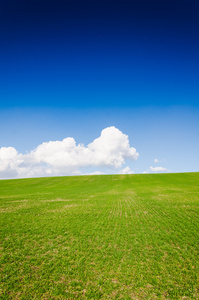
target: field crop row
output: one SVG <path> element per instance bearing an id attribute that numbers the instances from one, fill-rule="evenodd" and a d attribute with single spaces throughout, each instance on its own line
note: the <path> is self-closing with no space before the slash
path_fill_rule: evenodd
<path id="1" fill-rule="evenodd" d="M 91 176 L 44 178 L 0 181 L 1 243 L 1 299 L 199 299 L 198 284 L 198 244 L 199 173 L 188 173 L 186 174 L 128 175 Z"/>

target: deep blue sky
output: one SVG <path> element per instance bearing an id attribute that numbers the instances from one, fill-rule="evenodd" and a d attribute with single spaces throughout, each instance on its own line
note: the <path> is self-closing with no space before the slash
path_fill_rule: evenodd
<path id="1" fill-rule="evenodd" d="M 1 30 L 0 39 L 1 43 L 0 52 L 1 78 L 1 105 L 6 107 L 19 106 L 47 106 L 80 107 L 126 106 L 184 104 L 198 105 L 199 54 L 199 1 L 193 1 L 128 1 L 124 0 L 104 1 L 46 1 L 42 0 L 38 1 L 2 0 L 0 4 L 0 24 Z"/>
<path id="2" fill-rule="evenodd" d="M 199 99 L 199 5 L 198 0 L 172 1 L 129 1 L 125 0 L 89 1 L 31 0 L 25 1 L 17 0 L 1 0 L 0 5 L 0 98 L 1 121 L 0 146 L 13 146 L 20 151 L 31 150 L 43 141 L 60 139 L 71 135 L 79 142 L 87 143 L 96 138 L 104 127 L 114 125 L 128 135 L 133 146 L 142 154 L 136 164 L 146 158 L 145 165 L 137 166 L 137 173 L 145 170 L 153 156 L 162 156 L 163 164 L 171 160 L 167 167 L 175 171 L 198 171 L 197 154 L 198 145 L 197 138 Z M 192 159 L 187 166 L 180 169 L 180 163 L 175 165 L 175 159 L 185 161 L 188 148 L 193 154 Z M 162 139 L 173 150 L 174 156 L 162 145 L 158 153 L 157 146 Z M 154 136 L 150 149 L 151 159 L 148 158 L 149 140 L 146 144 L 147 136 Z"/>

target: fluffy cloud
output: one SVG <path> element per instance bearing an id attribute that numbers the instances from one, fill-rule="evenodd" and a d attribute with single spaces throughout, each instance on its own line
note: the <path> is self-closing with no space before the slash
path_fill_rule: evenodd
<path id="1" fill-rule="evenodd" d="M 0 148 L 0 178 L 17 177 L 30 177 L 56 175 L 76 175 L 81 174 L 80 168 L 91 167 L 103 167 L 119 168 L 124 164 L 126 159 L 136 160 L 139 155 L 134 147 L 130 147 L 128 136 L 124 134 L 118 129 L 113 126 L 102 130 L 101 135 L 91 143 L 86 146 L 80 144 L 76 145 L 74 138 L 68 137 L 60 141 L 51 141 L 40 144 L 37 148 L 26 154 L 19 154 L 16 149 L 12 147 L 6 147 Z"/>
<path id="2" fill-rule="evenodd" d="M 156 157 L 154 160 L 154 163 L 158 163 L 159 161 Z"/>
<path id="3" fill-rule="evenodd" d="M 132 174 L 135 172 L 131 170 L 129 166 L 128 166 L 124 168 L 117 173 L 122 174 Z"/>
<path id="4" fill-rule="evenodd" d="M 23 162 L 22 155 L 18 154 L 18 153 L 15 148 L 11 147 L 4 147 L 0 148 L 0 178 L 2 178 L 7 177 L 5 178 L 13 177 L 17 176 L 17 171 L 18 165 Z"/>
<path id="5" fill-rule="evenodd" d="M 154 167 L 150 166 L 150 170 L 153 172 L 167 172 L 170 171 L 166 168 L 160 166 L 158 167 Z"/>

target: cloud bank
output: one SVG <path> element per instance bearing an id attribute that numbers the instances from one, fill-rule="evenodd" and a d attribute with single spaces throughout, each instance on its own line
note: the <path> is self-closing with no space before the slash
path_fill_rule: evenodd
<path id="1" fill-rule="evenodd" d="M 85 146 L 82 144 L 77 144 L 73 137 L 68 137 L 60 141 L 51 141 L 42 143 L 33 150 L 26 154 L 18 153 L 16 149 L 12 147 L 4 147 L 0 148 L 0 178 L 16 178 L 41 176 L 60 175 L 76 175 L 81 174 L 81 168 L 92 167 L 108 167 L 116 169 L 120 168 L 124 164 L 126 159 L 136 160 L 139 155 L 135 148 L 130 147 L 128 136 L 113 126 L 102 129 L 100 137 L 96 138 L 93 142 Z"/>

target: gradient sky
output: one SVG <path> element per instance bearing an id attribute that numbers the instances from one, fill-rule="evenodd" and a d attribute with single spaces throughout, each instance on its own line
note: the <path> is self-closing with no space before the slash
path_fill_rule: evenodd
<path id="1" fill-rule="evenodd" d="M 32 150 L 42 143 L 52 140 L 61 140 L 67 137 L 73 137 L 77 143 L 88 144 L 98 137 L 103 128 L 114 126 L 129 136 L 130 145 L 136 148 L 140 155 L 137 161 L 127 161 L 123 167 L 129 166 L 136 174 L 145 171 L 151 172 L 150 167 L 161 166 L 172 172 L 199 171 L 199 141 L 198 137 L 199 117 L 199 4 L 197 0 L 174 1 L 110 0 L 105 1 L 33 0 L 25 1 L 1 0 L 0 6 L 0 147 L 14 147 L 21 153 Z M 103 169 L 104 172 L 116 172 L 119 170 Z M 155 158 L 160 161 L 154 164 Z M 83 172 L 89 172 L 86 168 Z"/>

